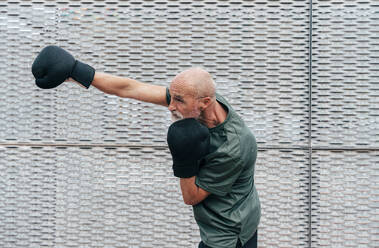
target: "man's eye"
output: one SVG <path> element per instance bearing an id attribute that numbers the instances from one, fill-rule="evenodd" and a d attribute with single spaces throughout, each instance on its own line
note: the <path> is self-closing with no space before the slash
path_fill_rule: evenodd
<path id="1" fill-rule="evenodd" d="M 174 101 L 183 102 L 183 100 L 179 98 L 173 98 L 176 100 Z"/>

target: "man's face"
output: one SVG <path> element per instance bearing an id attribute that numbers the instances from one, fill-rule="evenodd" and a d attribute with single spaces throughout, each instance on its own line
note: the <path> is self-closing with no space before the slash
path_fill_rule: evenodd
<path id="1" fill-rule="evenodd" d="M 173 82 L 170 86 L 171 101 L 169 106 L 169 110 L 171 111 L 173 121 L 176 121 L 180 119 L 187 118 L 193 118 L 198 119 L 201 113 L 201 112 L 198 106 L 198 100 L 195 95 L 194 89 L 183 83 L 179 82 Z"/>

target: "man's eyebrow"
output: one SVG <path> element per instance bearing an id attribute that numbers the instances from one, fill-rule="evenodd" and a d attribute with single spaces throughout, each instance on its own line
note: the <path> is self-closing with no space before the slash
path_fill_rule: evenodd
<path id="1" fill-rule="evenodd" d="M 184 98 L 180 95 L 176 95 L 176 93 L 173 97 L 178 99 L 182 99 Z"/>

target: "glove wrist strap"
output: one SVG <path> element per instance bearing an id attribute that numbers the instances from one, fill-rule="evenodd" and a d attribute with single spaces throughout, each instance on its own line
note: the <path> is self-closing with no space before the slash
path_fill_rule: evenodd
<path id="1" fill-rule="evenodd" d="M 88 89 L 90 86 L 93 80 L 95 72 L 95 69 L 89 65 L 81 62 L 82 61 L 76 60 L 73 70 L 71 74 L 71 77 L 78 82 Z"/>

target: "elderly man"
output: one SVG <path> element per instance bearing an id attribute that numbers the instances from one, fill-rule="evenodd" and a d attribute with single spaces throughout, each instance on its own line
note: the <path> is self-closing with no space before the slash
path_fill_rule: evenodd
<path id="1" fill-rule="evenodd" d="M 56 46 L 48 46 L 42 50 L 34 62 L 32 68 L 38 86 L 45 89 L 55 87 L 70 78 L 86 88 L 91 85 L 108 94 L 166 106 L 171 111 L 173 121 L 191 119 L 179 125 L 172 124 L 172 132 L 184 129 L 184 133 L 193 131 L 198 121 L 199 127 L 210 137 L 206 147 L 207 151 L 202 154 L 196 169 L 176 171 L 174 170 L 174 174 L 180 177 L 180 185 L 184 202 L 193 206 L 194 216 L 200 230 L 201 241 L 198 247 L 226 248 L 243 247 L 248 248 L 257 246 L 257 230 L 261 215 L 260 202 L 254 183 L 254 174 L 257 151 L 256 138 L 226 100 L 216 92 L 215 84 L 210 74 L 202 68 L 190 68 L 178 74 L 172 81 L 169 88 L 140 82 L 132 79 L 119 77 L 103 73 L 95 72 L 94 68 L 75 59 L 66 51 Z M 170 147 L 173 156 L 173 149 L 182 143 L 173 142 Z M 189 139 L 195 139 L 191 144 L 197 144 L 196 138 L 191 135 Z M 178 133 L 169 136 L 175 139 Z"/>

